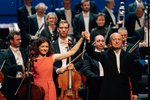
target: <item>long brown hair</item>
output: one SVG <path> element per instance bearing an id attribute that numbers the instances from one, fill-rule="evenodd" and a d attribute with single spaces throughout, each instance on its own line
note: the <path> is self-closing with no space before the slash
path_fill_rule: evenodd
<path id="1" fill-rule="evenodd" d="M 34 56 L 35 57 L 37 57 L 39 55 L 40 51 L 39 52 L 39 47 L 42 43 L 47 42 L 49 45 L 49 49 L 46 55 L 47 57 L 52 55 L 54 53 L 53 50 L 52 44 L 50 43 L 48 39 L 44 37 L 42 37 L 38 38 L 37 40 L 35 40 L 32 42 L 30 50 Z"/>

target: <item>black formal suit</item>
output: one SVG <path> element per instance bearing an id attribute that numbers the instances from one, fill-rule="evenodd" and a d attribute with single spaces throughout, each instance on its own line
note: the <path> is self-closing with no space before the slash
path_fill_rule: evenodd
<path id="1" fill-rule="evenodd" d="M 56 84 L 57 96 L 61 95 L 60 94 L 60 89 L 58 87 L 57 79 L 58 73 L 57 75 L 56 70 L 62 66 L 62 61 L 58 61 L 54 63 L 54 70 L 53 74 L 54 80 L 55 86 Z M 60 53 L 59 43 L 58 42 L 58 38 L 53 44 L 54 52 L 56 53 Z M 80 64 L 82 64 L 79 58 L 78 60 L 74 62 L 74 66 L 77 71 L 79 71 L 81 69 L 82 65 Z M 78 52 L 74 55 L 70 58 L 73 59 L 74 59 L 77 55 L 78 54 L 80 53 L 80 51 Z M 74 43 L 73 44 L 74 46 Z M 68 61 L 68 63 L 69 63 L 69 62 Z"/>
<path id="2" fill-rule="evenodd" d="M 128 12 L 131 13 L 135 12 L 137 7 L 137 5 L 136 1 L 134 2 L 129 4 L 128 8 Z M 144 7 L 148 6 L 149 5 L 145 2 L 143 2 Z"/>
<path id="3" fill-rule="evenodd" d="M 27 26 L 26 27 L 27 27 L 27 31 L 23 34 L 23 38 L 24 38 L 25 44 L 27 47 L 30 44 L 31 41 L 31 35 L 35 35 L 40 28 L 38 25 L 38 21 L 37 20 L 39 20 L 37 19 L 37 15 L 36 14 L 33 14 L 34 15 L 28 16 Z M 44 15 L 44 24 L 42 25 L 42 27 L 45 27 L 46 19 L 45 19 L 46 16 Z M 41 28 L 41 29 L 43 29 Z M 42 31 L 42 30 L 41 31 Z"/>
<path id="4" fill-rule="evenodd" d="M 63 8 L 56 10 L 55 11 L 58 18 L 58 22 L 61 20 L 66 20 L 65 9 Z M 72 17 L 71 15 L 72 21 L 73 19 L 76 14 L 75 12 L 71 10 Z"/>
<path id="5" fill-rule="evenodd" d="M 21 81 L 21 78 L 15 78 L 17 73 L 17 71 L 22 71 L 22 67 L 21 65 L 17 65 L 14 54 L 13 53 L 11 49 L 9 47 L 4 53 L 6 61 L 2 71 L 3 72 L 5 76 L 4 85 L 4 91 L 7 98 L 7 100 L 17 100 L 17 96 L 14 95 L 14 94 L 16 91 Z M 27 57 L 28 58 L 26 53 L 27 52 L 22 49 L 20 49 L 23 59 L 24 65 L 27 61 Z"/>
<path id="6" fill-rule="evenodd" d="M 138 23 L 139 27 L 142 27 L 140 23 L 139 19 L 136 14 L 137 13 L 130 13 L 128 16 L 128 17 L 126 21 L 126 25 L 125 25 L 127 29 L 128 33 L 128 36 L 134 37 L 135 28 L 136 20 Z"/>
<path id="7" fill-rule="evenodd" d="M 17 19 L 18 17 L 18 25 L 22 32 L 26 26 L 26 22 L 27 24 L 29 14 L 25 5 L 19 8 L 17 13 L 18 15 Z M 34 14 L 36 13 L 36 11 L 34 7 L 31 7 L 31 13 Z"/>
<path id="8" fill-rule="evenodd" d="M 145 34 L 144 27 L 141 28 L 135 31 L 135 39 L 134 37 L 135 41 L 141 40 L 144 40 L 144 37 L 146 33 Z"/>
<path id="9" fill-rule="evenodd" d="M 26 34 L 28 34 L 28 23 L 27 25 L 28 21 L 28 18 L 29 14 L 25 5 L 19 8 L 17 13 L 18 15 L 17 20 L 18 18 L 18 26 L 19 26 L 22 39 L 22 42 L 21 47 L 26 48 L 28 44 L 26 44 L 26 39 L 27 41 Z M 31 13 L 34 14 L 36 13 L 36 11 L 34 7 L 31 7 Z"/>
<path id="10" fill-rule="evenodd" d="M 135 64 L 134 62 L 135 58 L 131 55 L 133 54 L 128 53 L 123 50 L 121 50 L 120 57 L 120 73 L 118 73 L 117 65 L 116 61 L 116 57 L 114 52 L 113 49 L 109 48 L 109 49 L 105 51 L 100 53 L 94 52 L 94 50 L 88 48 L 92 48 L 92 45 L 89 45 L 89 42 L 87 45 L 87 50 L 88 55 L 89 55 L 93 58 L 101 62 L 104 69 L 104 74 L 105 74 L 103 79 L 103 83 L 102 83 L 100 95 L 99 100 L 131 100 L 130 97 L 129 76 L 131 79 L 131 80 L 133 88 L 133 94 L 138 94 L 138 86 L 137 82 L 138 80 L 137 76 L 138 77 L 137 73 L 136 66 L 133 65 Z"/>
<path id="11" fill-rule="evenodd" d="M 134 44 L 127 42 L 126 45 L 125 49 L 126 47 L 126 49 L 124 50 L 133 54 L 135 57 L 140 58 L 139 46 L 137 46 L 131 53 L 130 51 L 132 50 L 130 50 L 134 45 Z M 123 49 L 123 48 L 122 47 L 122 49 Z"/>
<path id="12" fill-rule="evenodd" d="M 84 22 L 83 13 L 78 13 L 80 14 L 75 15 L 75 18 L 73 20 L 74 36 L 77 41 L 80 39 L 82 31 L 85 31 L 85 26 Z M 89 13 L 89 32 L 91 32 L 91 29 L 97 26 L 96 21 L 96 14 L 90 13 Z"/>
<path id="13" fill-rule="evenodd" d="M 100 76 L 100 72 L 99 63 L 98 61 L 92 58 L 86 54 L 85 54 L 83 62 L 83 73 L 86 77 L 87 79 L 88 93 L 88 100 L 98 100 L 100 91 L 101 91 L 101 86 L 103 78 L 103 76 Z"/>
<path id="14" fill-rule="evenodd" d="M 97 12 L 97 7 L 95 1 L 90 1 L 90 12 L 97 14 L 98 10 Z M 76 3 L 74 7 L 74 11 L 77 13 L 81 13 L 82 12 L 81 3 Z"/>
<path id="15" fill-rule="evenodd" d="M 115 23 L 114 25 L 113 20 L 111 16 L 106 8 L 105 7 L 102 11 L 105 15 L 105 25 L 108 26 L 110 25 L 111 22 L 111 26 L 115 26 Z"/>
<path id="16" fill-rule="evenodd" d="M 51 42 L 53 42 L 58 39 L 59 33 L 58 35 L 57 28 L 54 28 L 56 29 L 52 32 L 54 33 L 51 33 L 47 25 L 45 25 L 45 28 L 41 31 L 41 35 L 39 36 L 44 37 L 48 38 Z"/>
<path id="17" fill-rule="evenodd" d="M 29 34 L 33 35 L 37 34 L 35 33 L 41 28 L 38 26 L 38 22 L 37 15 L 35 14 L 28 17 L 28 28 L 29 26 L 28 30 Z M 45 25 L 46 19 L 44 19 L 44 25 Z M 44 14 L 44 18 L 46 17 Z"/>

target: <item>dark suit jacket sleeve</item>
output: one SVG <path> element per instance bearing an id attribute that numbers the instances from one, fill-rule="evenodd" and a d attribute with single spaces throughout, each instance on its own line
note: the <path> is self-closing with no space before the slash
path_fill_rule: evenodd
<path id="1" fill-rule="evenodd" d="M 98 61 L 102 60 L 101 59 L 101 53 L 96 52 L 95 53 L 94 48 L 91 43 L 87 43 L 86 47 L 87 53 L 90 57 Z"/>
<path id="2" fill-rule="evenodd" d="M 96 73 L 93 73 L 90 69 L 91 66 L 90 61 L 91 58 L 87 55 L 85 55 L 83 62 L 83 71 L 84 75 L 86 75 L 88 77 L 95 77 L 98 76 L 94 74 Z"/>
<path id="3" fill-rule="evenodd" d="M 82 14 L 79 14 L 75 15 L 75 16 L 73 20 L 73 26 L 74 36 L 77 41 L 78 41 L 81 36 L 81 31 L 82 31 L 84 26 L 82 26 L 80 21 L 81 17 L 80 19 L 81 15 Z"/>
<path id="4" fill-rule="evenodd" d="M 136 94 L 137 95 L 139 91 L 138 92 L 138 88 L 139 76 L 140 78 L 139 73 L 138 66 L 136 66 L 136 61 L 135 63 L 136 59 L 132 54 L 131 57 L 127 57 L 132 59 L 129 60 L 131 61 L 130 64 L 131 64 L 130 67 L 130 77 L 132 85 L 133 94 Z"/>
<path id="5" fill-rule="evenodd" d="M 22 71 L 22 66 L 20 65 L 12 64 L 9 58 L 6 58 L 6 61 L 3 68 L 3 73 L 8 75 L 15 76 L 17 72 L 18 71 Z"/>

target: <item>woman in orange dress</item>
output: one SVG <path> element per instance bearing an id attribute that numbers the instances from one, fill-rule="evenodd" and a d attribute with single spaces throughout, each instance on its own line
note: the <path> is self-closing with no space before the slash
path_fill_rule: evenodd
<path id="1" fill-rule="evenodd" d="M 48 41 L 48 39 L 42 37 L 33 42 L 32 46 L 31 46 L 34 50 L 34 52 L 36 60 L 34 60 L 33 67 L 33 75 L 34 83 L 35 83 L 43 87 L 45 91 L 45 95 L 44 100 L 57 100 L 56 91 L 53 79 L 53 63 L 56 61 L 61 60 L 65 58 L 69 57 L 75 53 L 79 48 L 83 40 L 83 36 L 84 37 L 89 40 L 89 36 L 87 32 L 82 32 L 82 36 L 75 46 L 69 51 L 63 54 L 54 54 L 52 50 L 51 44 Z M 64 71 L 64 69 L 59 68 L 60 72 Z"/>

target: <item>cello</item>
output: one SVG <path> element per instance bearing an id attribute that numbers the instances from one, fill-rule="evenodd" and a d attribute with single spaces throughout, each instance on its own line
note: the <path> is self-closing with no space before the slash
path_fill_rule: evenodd
<path id="1" fill-rule="evenodd" d="M 61 93 L 58 99 L 59 100 L 82 100 L 82 98 L 80 98 L 78 94 L 78 90 L 80 87 L 82 83 L 82 78 L 79 72 L 78 72 L 74 69 L 73 69 L 70 67 L 71 63 L 72 63 L 80 57 L 85 51 L 85 49 L 83 52 L 79 54 L 76 58 L 71 61 L 70 62 L 71 58 L 69 56 L 69 65 L 68 63 L 67 68 L 65 72 L 61 74 L 59 74 L 57 79 L 59 87 L 60 89 L 61 87 Z"/>
<path id="2" fill-rule="evenodd" d="M 1 66 L 0 71 L 0 88 L 1 90 L 3 79 L 4 81 L 4 76 L 2 72 L 1 71 L 4 65 L 6 60 L 4 60 Z M 6 98 L 2 93 L 0 90 L 0 100 L 6 100 Z"/>

